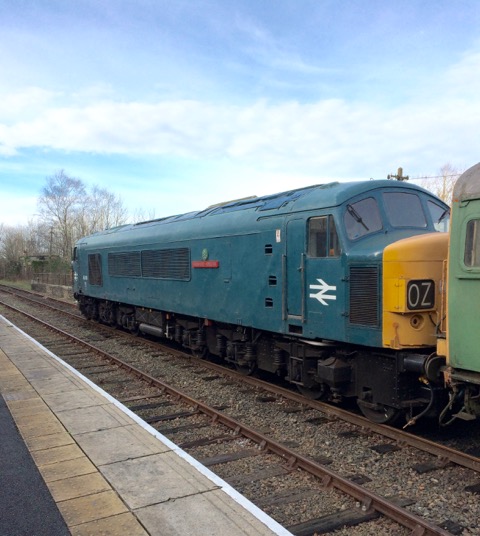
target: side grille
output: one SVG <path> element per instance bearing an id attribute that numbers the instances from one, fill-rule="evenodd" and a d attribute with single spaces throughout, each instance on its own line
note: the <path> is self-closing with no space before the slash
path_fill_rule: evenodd
<path id="1" fill-rule="evenodd" d="M 141 265 L 140 252 L 126 252 L 124 253 L 112 253 L 108 254 L 108 271 L 110 276 L 139 277 L 141 277 Z"/>
<path id="2" fill-rule="evenodd" d="M 352 266 L 350 269 L 350 300 L 349 323 L 368 326 L 379 326 L 379 271 L 378 267 L 359 267 Z"/>
<path id="3" fill-rule="evenodd" d="M 190 250 L 187 248 L 174 248 L 176 249 L 146 250 L 141 252 L 142 272 L 142 277 L 184 280 L 190 280 Z"/>
<path id="4" fill-rule="evenodd" d="M 88 254 L 88 272 L 89 284 L 97 286 L 102 286 L 102 275 L 101 258 L 101 254 Z"/>

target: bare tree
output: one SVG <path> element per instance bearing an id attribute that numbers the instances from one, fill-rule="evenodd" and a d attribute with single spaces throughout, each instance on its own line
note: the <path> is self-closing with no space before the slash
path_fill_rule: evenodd
<path id="1" fill-rule="evenodd" d="M 92 189 L 87 201 L 88 209 L 88 213 L 84 214 L 87 225 L 88 234 L 93 232 L 118 226 L 126 222 L 127 218 L 127 212 L 120 198 L 107 190 L 94 185 Z"/>
<path id="2" fill-rule="evenodd" d="M 86 188 L 80 179 L 68 176 L 64 171 L 60 170 L 52 176 L 47 178 L 47 182 L 38 201 L 41 219 L 43 224 L 42 236 L 44 242 L 49 244 L 49 253 L 59 254 L 64 259 L 69 259 L 73 245 L 77 239 L 103 229 L 109 228 L 123 224 L 127 219 L 127 212 L 120 198 L 105 189 L 94 186 L 88 194 Z"/>
<path id="3" fill-rule="evenodd" d="M 456 182 L 462 171 L 457 170 L 451 163 L 446 163 L 441 167 L 437 176 L 429 177 L 424 178 L 422 184 L 425 188 L 433 192 L 445 202 L 450 205 L 452 200 L 453 189 Z"/>
<path id="4" fill-rule="evenodd" d="M 2 225 L 0 231 L 0 256 L 3 278 L 17 278 L 22 276 L 22 269 L 26 266 L 25 261 L 28 251 L 28 237 L 24 227 L 10 227 Z"/>
<path id="5" fill-rule="evenodd" d="M 136 209 L 130 219 L 130 221 L 134 222 L 138 222 L 154 220 L 157 217 L 155 213 L 155 209 L 146 210 L 142 208 L 140 209 Z"/>
<path id="6" fill-rule="evenodd" d="M 42 189 L 42 193 L 38 201 L 40 215 L 44 222 L 50 225 L 58 234 L 61 244 L 61 256 L 64 258 L 69 258 L 74 239 L 73 232 L 73 225 L 84 204 L 86 196 L 86 192 L 85 187 L 81 180 L 68 176 L 62 169 L 52 176 L 48 177 L 46 186 Z"/>

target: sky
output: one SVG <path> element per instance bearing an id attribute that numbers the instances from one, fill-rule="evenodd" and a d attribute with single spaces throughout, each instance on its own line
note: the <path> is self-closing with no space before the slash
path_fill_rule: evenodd
<path id="1" fill-rule="evenodd" d="M 200 209 L 216 203 L 252 195 L 263 195 L 330 181 L 383 179 L 401 167 L 412 178 L 435 175 L 447 163 L 460 170 L 480 162 L 480 3 L 476 0 L 213 0 L 2 0 L 0 7 L 0 224 L 25 225 L 38 215 L 37 201 L 47 180 L 61 170 L 92 188 L 97 186 L 117 195 L 132 216 L 161 217 Z"/>

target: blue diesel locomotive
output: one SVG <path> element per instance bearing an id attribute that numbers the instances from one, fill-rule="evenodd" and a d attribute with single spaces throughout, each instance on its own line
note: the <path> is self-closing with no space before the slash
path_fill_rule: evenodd
<path id="1" fill-rule="evenodd" d="M 337 401 L 354 396 L 364 414 L 378 422 L 389 422 L 402 413 L 411 417 L 431 407 L 435 393 L 444 391 L 439 368 L 445 363 L 434 355 L 437 331 L 441 320 L 442 269 L 448 245 L 449 207 L 424 189 L 401 181 L 369 181 L 318 185 L 277 194 L 224 203 L 199 211 L 110 229 L 79 240 L 73 252 L 74 293 L 81 311 L 88 318 L 130 330 L 174 340 L 198 355 L 214 354 L 244 371 L 264 370 L 284 378 L 309 396 Z M 429 263 L 422 262 L 428 250 Z"/>

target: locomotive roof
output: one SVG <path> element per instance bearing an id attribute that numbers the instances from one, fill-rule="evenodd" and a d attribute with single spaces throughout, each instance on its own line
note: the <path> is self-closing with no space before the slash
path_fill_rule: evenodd
<path id="1" fill-rule="evenodd" d="M 480 198 L 480 162 L 467 170 L 459 177 L 454 187 L 453 194 L 453 199 L 460 201 L 470 199 L 476 199 Z"/>
<path id="2" fill-rule="evenodd" d="M 315 185 L 260 197 L 253 197 L 217 204 L 202 210 L 122 226 L 95 233 L 96 237 L 131 231 L 151 230 L 156 227 L 191 220 L 197 220 L 205 218 L 204 223 L 211 216 L 236 213 L 240 218 L 243 211 L 247 211 L 251 219 L 253 211 L 255 220 L 261 217 L 266 217 L 338 206 L 352 198 L 367 192 L 385 188 L 421 191 L 426 192 L 423 188 L 402 181 L 384 180 L 366 180 L 354 182 L 333 182 L 325 184 Z"/>

